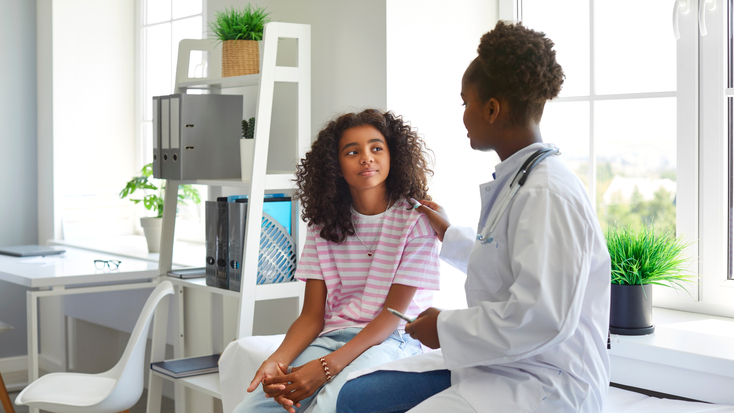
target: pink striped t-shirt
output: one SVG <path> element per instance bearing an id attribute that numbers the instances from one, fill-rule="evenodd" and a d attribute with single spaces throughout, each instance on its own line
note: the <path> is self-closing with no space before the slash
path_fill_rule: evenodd
<path id="1" fill-rule="evenodd" d="M 351 327 L 363 327 L 375 318 L 382 309 L 391 285 L 396 284 L 419 287 L 405 315 L 414 317 L 430 306 L 433 296 L 432 290 L 439 290 L 439 273 L 438 240 L 426 217 L 413 209 L 405 210 L 411 205 L 406 202 L 397 202 L 384 213 L 371 216 L 362 215 L 352 209 L 352 217 L 357 233 L 366 246 L 355 236 L 348 236 L 341 245 L 319 237 L 321 227 L 315 225 L 308 228 L 307 238 L 295 275 L 299 280 L 320 279 L 325 281 L 327 292 L 325 311 L 325 323 L 322 334 L 334 330 Z M 368 249 L 372 245 L 373 256 L 368 256 Z M 399 328 L 404 328 L 405 322 L 401 320 Z M 379 239 L 373 245 L 379 231 Z M 378 229 L 382 221 L 382 230 Z"/>

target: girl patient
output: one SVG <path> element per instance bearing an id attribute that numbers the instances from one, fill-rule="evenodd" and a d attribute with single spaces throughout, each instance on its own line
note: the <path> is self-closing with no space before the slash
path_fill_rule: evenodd
<path id="1" fill-rule="evenodd" d="M 427 175 L 432 173 L 428 165 L 425 145 L 415 132 L 399 116 L 371 109 L 358 113 L 345 114 L 327 124 L 298 166 L 296 195 L 303 207 L 302 217 L 308 224 L 307 238 L 295 276 L 306 283 L 304 304 L 301 314 L 289 329 L 282 344 L 260 367 L 247 390 L 249 394 L 236 409 L 236 413 L 274 411 L 335 413 L 337 396 L 349 372 L 420 353 L 420 343 L 404 333 L 405 322 L 386 311 L 390 307 L 414 318 L 430 305 L 432 291 L 439 288 L 438 240 L 426 217 L 413 209 L 414 199 L 427 199 Z M 255 391 L 261 383 L 263 391 Z"/>

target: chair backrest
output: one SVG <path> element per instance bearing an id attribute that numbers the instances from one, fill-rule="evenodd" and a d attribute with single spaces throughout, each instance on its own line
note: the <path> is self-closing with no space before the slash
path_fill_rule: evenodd
<path id="1" fill-rule="evenodd" d="M 146 302 L 137 321 L 124 352 L 121 358 L 113 368 L 101 375 L 116 379 L 117 383 L 104 404 L 115 404 L 115 399 L 122 399 L 127 400 L 134 398 L 133 404 L 140 398 L 143 388 L 143 380 L 145 371 L 144 356 L 149 327 L 155 309 L 165 296 L 175 293 L 171 281 L 162 281 L 153 291 Z M 120 400 L 121 405 L 128 404 Z"/>

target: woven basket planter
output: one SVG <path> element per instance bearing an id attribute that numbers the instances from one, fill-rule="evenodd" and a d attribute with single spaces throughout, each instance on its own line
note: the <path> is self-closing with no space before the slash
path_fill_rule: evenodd
<path id="1" fill-rule="evenodd" d="M 223 41 L 222 50 L 222 77 L 228 77 L 255 74 L 259 73 L 259 45 L 258 41 L 250 40 L 229 40 Z"/>

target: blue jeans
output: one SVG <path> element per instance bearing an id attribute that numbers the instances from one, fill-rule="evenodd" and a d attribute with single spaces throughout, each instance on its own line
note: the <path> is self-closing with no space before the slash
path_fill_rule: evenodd
<path id="1" fill-rule="evenodd" d="M 340 413 L 387 413 L 406 412 L 428 398 L 445 390 L 451 386 L 451 375 L 449 370 L 438 370 L 420 373 L 391 371 L 377 371 L 355 379 L 348 382 L 343 386 L 338 398 L 336 411 Z"/>
<path id="2" fill-rule="evenodd" d="M 391 361 L 421 353 L 421 343 L 403 332 L 397 330 L 381 343 L 368 349 L 355 359 L 328 383 L 323 386 L 310 397 L 301 401 L 301 408 L 295 409 L 299 413 L 335 413 L 337 397 L 348 376 L 351 372 L 379 365 Z M 296 359 L 291 365 L 300 366 L 312 360 L 328 355 L 341 347 L 360 332 L 362 328 L 347 328 L 330 332 L 315 339 Z M 240 404 L 235 408 L 234 413 L 259 413 L 266 412 L 281 413 L 285 412 L 282 406 L 273 400 L 265 397 L 265 394 L 260 387 L 253 392 L 248 394 Z"/>

